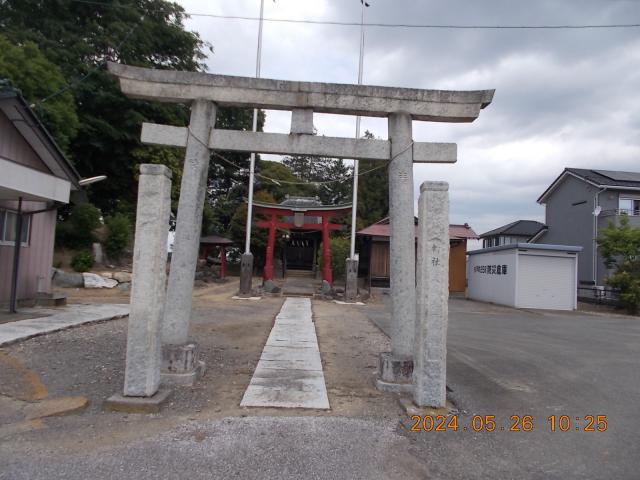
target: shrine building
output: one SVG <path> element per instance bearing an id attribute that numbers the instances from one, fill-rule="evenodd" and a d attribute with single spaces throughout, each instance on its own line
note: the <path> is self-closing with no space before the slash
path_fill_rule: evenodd
<path id="1" fill-rule="evenodd" d="M 351 211 L 352 204 L 328 205 L 323 205 L 317 197 L 303 197 L 289 196 L 279 204 L 253 202 L 253 208 L 256 213 L 268 218 L 255 221 L 256 227 L 268 229 L 265 265 L 263 271 L 263 277 L 265 281 L 274 279 L 274 257 L 277 231 L 282 230 L 281 236 L 285 241 L 282 253 L 283 271 L 290 270 L 303 270 L 315 272 L 321 267 L 322 279 L 332 285 L 333 279 L 331 267 L 331 248 L 329 238 L 330 231 L 342 230 L 345 226 L 341 224 L 331 223 L 332 219 L 342 217 Z M 318 249 L 322 247 L 322 265 L 317 266 Z"/>

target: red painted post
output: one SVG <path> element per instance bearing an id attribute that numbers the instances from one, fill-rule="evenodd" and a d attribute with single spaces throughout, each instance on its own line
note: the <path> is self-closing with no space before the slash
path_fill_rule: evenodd
<path id="1" fill-rule="evenodd" d="M 322 227 L 323 261 L 322 272 L 323 270 L 323 280 L 327 281 L 330 284 L 332 284 L 331 254 L 330 250 L 329 231 L 329 219 L 328 215 L 322 215 Z"/>
<path id="2" fill-rule="evenodd" d="M 273 260 L 275 243 L 277 216 L 276 214 L 272 214 L 270 223 L 267 243 L 266 258 L 263 275 L 263 280 L 273 280 Z"/>
<path id="3" fill-rule="evenodd" d="M 226 275 L 226 250 L 225 246 L 221 246 L 220 249 L 220 279 L 224 279 Z"/>

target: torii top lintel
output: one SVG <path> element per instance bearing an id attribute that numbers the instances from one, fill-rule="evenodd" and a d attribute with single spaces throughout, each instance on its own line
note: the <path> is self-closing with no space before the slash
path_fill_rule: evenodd
<path id="1" fill-rule="evenodd" d="M 490 105 L 495 90 L 461 91 L 432 90 L 344 84 L 291 81 L 219 75 L 205 73 L 150 69 L 108 62 L 108 71 L 119 79 L 121 89 L 128 97 L 167 102 L 187 102 L 199 99 L 209 100 L 222 105 L 280 110 L 311 109 L 315 112 L 376 117 L 386 117 L 395 112 L 406 112 L 415 120 L 443 122 L 472 122 L 479 116 L 480 110 Z"/>

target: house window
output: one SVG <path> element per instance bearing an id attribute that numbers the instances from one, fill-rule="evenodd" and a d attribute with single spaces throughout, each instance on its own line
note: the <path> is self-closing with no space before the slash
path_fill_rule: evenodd
<path id="1" fill-rule="evenodd" d="M 630 198 L 620 197 L 619 202 L 619 214 L 625 214 L 629 215 L 636 216 L 640 215 L 640 199 L 636 198 Z"/>
<path id="2" fill-rule="evenodd" d="M 15 237 L 17 222 L 17 214 L 6 210 L 0 210 L 0 245 L 15 245 Z M 21 246 L 27 247 L 29 243 L 31 216 L 29 215 L 23 215 L 22 219 L 21 240 Z"/>

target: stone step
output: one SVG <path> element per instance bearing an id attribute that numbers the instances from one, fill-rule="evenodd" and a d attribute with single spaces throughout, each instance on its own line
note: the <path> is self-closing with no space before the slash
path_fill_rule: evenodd
<path id="1" fill-rule="evenodd" d="M 285 275 L 285 277 L 299 277 L 308 278 L 312 279 L 315 278 L 315 273 L 309 270 L 303 270 L 287 269 Z"/>

